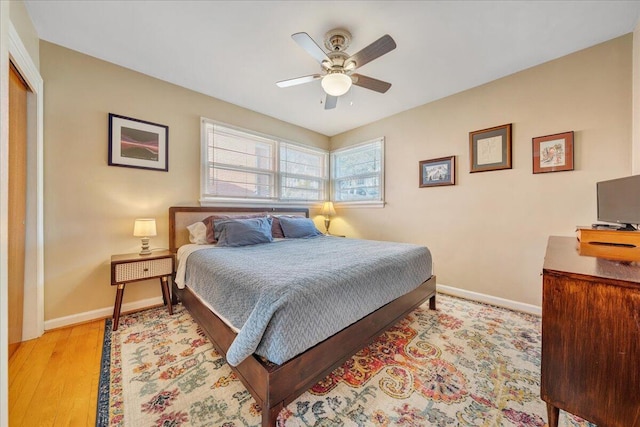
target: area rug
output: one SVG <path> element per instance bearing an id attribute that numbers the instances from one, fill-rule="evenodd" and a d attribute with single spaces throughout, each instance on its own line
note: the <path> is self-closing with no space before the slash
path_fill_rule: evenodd
<path id="1" fill-rule="evenodd" d="M 430 311 L 427 304 L 417 309 L 284 409 L 279 415 L 278 426 L 314 426 L 544 426 L 546 421 L 546 407 L 539 397 L 541 338 L 541 323 L 539 317 L 439 294 L 437 311 Z M 179 304 L 171 317 L 163 307 L 121 317 L 118 331 L 112 331 L 110 318 L 106 323 L 97 417 L 97 426 L 212 426 L 235 427 L 260 425 L 260 408 L 184 308 Z M 560 426 L 573 427 L 596 426 L 561 411 Z"/>

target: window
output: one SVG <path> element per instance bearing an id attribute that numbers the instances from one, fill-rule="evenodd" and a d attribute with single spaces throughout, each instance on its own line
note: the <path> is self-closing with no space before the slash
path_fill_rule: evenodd
<path id="1" fill-rule="evenodd" d="M 337 203 L 367 203 L 384 201 L 384 140 L 381 138 L 373 141 L 331 152 L 332 200 Z"/>
<path id="2" fill-rule="evenodd" d="M 202 167 L 201 202 L 213 201 L 220 202 L 226 200 L 232 201 L 240 199 L 251 202 L 317 202 L 325 200 L 327 194 L 328 178 L 328 155 L 326 151 L 279 140 L 275 138 L 219 124 L 202 118 Z"/>
<path id="3" fill-rule="evenodd" d="M 328 156 L 326 152 L 300 146 L 288 143 L 280 143 L 280 187 L 281 191 L 280 198 L 284 200 L 324 201 L 326 193 L 328 169 L 327 166 Z"/>
<path id="4" fill-rule="evenodd" d="M 206 133 L 206 173 L 204 189 L 204 196 L 213 197 L 245 198 L 252 199 L 275 199 L 275 151 L 276 141 L 227 128 L 214 124 L 207 123 L 205 127 Z"/>

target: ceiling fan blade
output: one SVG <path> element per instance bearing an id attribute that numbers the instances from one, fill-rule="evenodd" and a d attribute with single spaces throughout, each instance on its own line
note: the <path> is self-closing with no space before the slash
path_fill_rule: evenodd
<path id="1" fill-rule="evenodd" d="M 327 55 L 315 42 L 308 34 L 304 32 L 299 32 L 301 33 L 296 33 L 291 36 L 293 40 L 297 43 L 314 58 L 320 63 L 322 64 L 323 61 L 331 61 Z"/>
<path id="2" fill-rule="evenodd" d="M 345 61 L 345 65 L 355 61 L 355 65 L 354 69 L 361 67 L 371 61 L 387 53 L 396 48 L 396 44 L 392 37 L 387 34 L 377 40 L 353 55 Z"/>
<path id="3" fill-rule="evenodd" d="M 338 98 L 337 96 L 332 96 L 327 94 L 325 102 L 325 106 L 324 109 L 326 110 L 333 109 L 335 108 L 337 104 Z"/>
<path id="4" fill-rule="evenodd" d="M 318 74 L 311 75 L 290 79 L 277 82 L 276 83 L 277 86 L 283 88 L 306 83 L 311 82 L 318 79 L 322 77 L 322 75 Z"/>
<path id="5" fill-rule="evenodd" d="M 375 91 L 381 93 L 385 93 L 392 86 L 390 83 L 373 78 L 359 74 L 352 74 L 353 84 L 361 87 Z"/>

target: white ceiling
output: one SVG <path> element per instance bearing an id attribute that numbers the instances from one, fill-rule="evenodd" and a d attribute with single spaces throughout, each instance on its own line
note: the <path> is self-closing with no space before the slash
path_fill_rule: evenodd
<path id="1" fill-rule="evenodd" d="M 640 2 L 636 1 L 58 1 L 26 0 L 26 5 L 40 38 L 243 107 L 331 136 L 493 80 L 633 31 L 640 15 Z M 320 65 L 290 38 L 293 33 L 305 31 L 322 47 L 325 32 L 339 27 L 349 30 L 354 37 L 347 53 L 353 54 L 385 34 L 390 34 L 398 44 L 395 50 L 358 69 L 359 73 L 392 83 L 391 89 L 384 95 L 356 86 L 339 99 L 337 109 L 323 110 L 324 95 L 319 81 L 288 88 L 278 88 L 274 82 L 320 72 Z"/>

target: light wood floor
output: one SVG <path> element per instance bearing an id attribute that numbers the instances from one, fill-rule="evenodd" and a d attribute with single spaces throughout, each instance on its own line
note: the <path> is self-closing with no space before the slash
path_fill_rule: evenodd
<path id="1" fill-rule="evenodd" d="M 95 426 L 97 396 L 104 327 L 104 320 L 97 320 L 92 322 L 46 332 L 42 337 L 23 343 L 9 361 L 9 427 L 29 426 Z"/>

